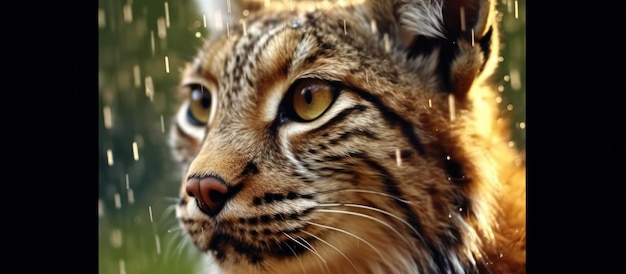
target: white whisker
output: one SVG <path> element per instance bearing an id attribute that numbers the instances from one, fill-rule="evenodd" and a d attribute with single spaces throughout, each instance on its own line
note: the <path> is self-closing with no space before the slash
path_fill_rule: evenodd
<path id="1" fill-rule="evenodd" d="M 406 245 L 411 245 L 411 243 L 400 233 L 393 227 L 387 223 L 374 217 L 364 214 L 350 211 L 340 210 L 319 209 L 316 211 L 321 212 L 335 213 L 352 215 L 361 217 L 366 218 L 379 223 L 385 226 L 391 230 L 404 240 L 403 241 L 408 244 Z"/>
<path id="2" fill-rule="evenodd" d="M 328 273 L 330 273 L 330 269 L 329 269 L 325 259 L 316 251 L 313 249 L 309 248 L 310 244 L 306 241 L 303 241 L 307 244 L 306 245 L 301 243 L 297 240 L 292 237 L 286 233 L 283 232 L 284 235 L 289 238 L 296 243 L 301 246 L 308 250 L 317 256 L 321 261 L 324 265 Z"/>
<path id="3" fill-rule="evenodd" d="M 324 243 L 336 251 L 348 261 L 357 272 L 358 270 L 354 264 L 343 252 L 333 245 L 319 237 L 313 234 L 303 230 L 302 232 Z"/>
<path id="4" fill-rule="evenodd" d="M 371 248 L 384 260 L 385 258 L 379 250 L 373 245 L 361 237 L 353 233 L 349 232 L 345 230 L 330 226 L 320 224 L 308 221 L 305 222 L 308 223 L 308 224 L 328 229 L 337 231 L 353 237 L 361 241 L 367 245 Z"/>
<path id="5" fill-rule="evenodd" d="M 337 204 L 321 204 L 317 206 L 331 207 L 342 206 L 359 208 L 366 209 L 378 212 L 384 214 L 393 218 L 401 222 L 411 229 L 423 242 L 425 241 L 420 233 L 410 224 L 405 220 L 396 215 L 384 210 L 374 207 L 365 205 L 355 204 L 344 203 L 341 203 Z"/>
<path id="6" fill-rule="evenodd" d="M 289 248 L 296 258 L 301 266 L 304 274 L 305 272 L 306 274 L 306 270 L 303 263 L 302 262 L 300 258 L 294 250 L 287 244 L 286 243 L 287 248 Z M 279 243 L 278 239 L 277 239 L 274 237 L 273 237 L 275 242 L 276 242 L 277 247 L 282 251 L 282 247 Z"/>

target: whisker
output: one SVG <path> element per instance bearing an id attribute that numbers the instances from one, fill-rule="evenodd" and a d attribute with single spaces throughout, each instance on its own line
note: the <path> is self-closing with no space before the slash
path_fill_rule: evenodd
<path id="1" fill-rule="evenodd" d="M 302 232 L 324 243 L 336 251 L 341 255 L 351 264 L 354 269 L 358 272 L 358 270 L 351 260 L 340 250 L 336 247 L 328 242 L 317 236 L 313 234 L 303 230 Z"/>
<path id="2" fill-rule="evenodd" d="M 288 245 L 284 245 L 288 248 L 289 248 L 296 258 L 300 264 L 302 268 L 304 274 L 305 272 L 306 274 L 306 270 L 303 263 L 302 262 L 299 255 Z M 282 251 L 282 247 L 279 243 L 279 241 L 274 235 L 273 237 L 275 242 L 278 248 Z"/>
<path id="3" fill-rule="evenodd" d="M 374 246 L 370 243 L 361 237 L 353 233 L 349 232 L 345 230 L 330 226 L 320 224 L 308 221 L 306 221 L 306 223 L 312 225 L 328 229 L 337 231 L 353 237 L 361 241 L 367 245 L 375 251 L 383 260 L 385 259 L 381 252 Z"/>
<path id="4" fill-rule="evenodd" d="M 331 207 L 340 206 L 353 207 L 371 210 L 374 211 L 384 214 L 393 218 L 401 222 L 411 229 L 422 241 L 422 242 L 426 242 L 425 241 L 421 234 L 410 224 L 405 220 L 396 215 L 384 210 L 374 207 L 365 205 L 346 203 L 338 203 L 334 204 L 320 204 L 317 206 Z"/>
<path id="5" fill-rule="evenodd" d="M 308 250 L 317 256 L 321 261 L 324 265 L 327 271 L 327 273 L 330 273 L 330 269 L 329 269 L 325 259 L 316 251 L 312 249 L 307 246 L 308 244 L 310 247 L 310 245 L 306 240 L 305 242 L 307 245 L 301 243 L 300 242 L 289 235 L 287 233 L 283 232 L 284 235 L 301 246 Z"/>
<path id="6" fill-rule="evenodd" d="M 411 245 L 411 242 L 410 242 L 401 234 L 393 227 L 389 224 L 388 223 L 371 216 L 364 214 L 350 211 L 340 210 L 319 209 L 316 211 L 320 212 L 335 213 L 352 215 L 361 217 L 366 218 L 379 223 L 385 226 L 391 230 L 404 240 L 403 241 L 408 245 Z"/>

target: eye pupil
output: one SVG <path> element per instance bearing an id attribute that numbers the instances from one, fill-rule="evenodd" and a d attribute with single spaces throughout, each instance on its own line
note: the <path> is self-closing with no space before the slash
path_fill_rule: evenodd
<path id="1" fill-rule="evenodd" d="M 310 86 L 309 88 L 305 88 L 302 92 L 303 95 L 306 103 L 309 105 L 312 103 L 313 97 Z"/>
<path id="2" fill-rule="evenodd" d="M 210 106 L 211 100 L 210 95 L 207 93 L 203 93 L 202 96 L 201 100 L 201 104 L 204 108 L 208 108 Z"/>

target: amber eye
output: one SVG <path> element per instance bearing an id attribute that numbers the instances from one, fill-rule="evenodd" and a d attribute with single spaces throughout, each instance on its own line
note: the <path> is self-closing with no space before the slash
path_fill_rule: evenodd
<path id="1" fill-rule="evenodd" d="M 190 93 L 189 104 L 187 114 L 188 119 L 192 124 L 197 125 L 203 125 L 207 124 L 210 116 L 211 108 L 211 94 L 207 89 L 200 85 L 190 85 L 189 87 L 191 91 Z"/>
<path id="2" fill-rule="evenodd" d="M 323 81 L 315 79 L 305 79 L 296 84 L 293 90 L 292 98 L 293 104 L 293 109 L 296 115 L 301 119 L 305 121 L 310 121 L 315 119 L 322 115 L 330 106 L 333 102 L 335 95 L 333 88 Z"/>

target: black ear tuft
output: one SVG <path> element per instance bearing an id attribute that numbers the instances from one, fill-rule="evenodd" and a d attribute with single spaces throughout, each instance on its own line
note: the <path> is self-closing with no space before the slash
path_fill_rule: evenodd
<path id="1" fill-rule="evenodd" d="M 407 59 L 413 62 L 437 62 L 433 66 L 414 63 L 415 68 L 432 67 L 432 74 L 439 78 L 443 90 L 453 93 L 460 98 L 464 97 L 475 78 L 485 69 L 492 56 L 494 42 L 493 13 L 495 9 L 494 0 L 393 0 L 391 1 L 371 1 L 370 8 L 374 13 L 375 20 L 380 21 L 384 31 L 390 34 L 390 38 L 405 51 Z M 433 60 L 432 55 L 437 55 Z"/>

